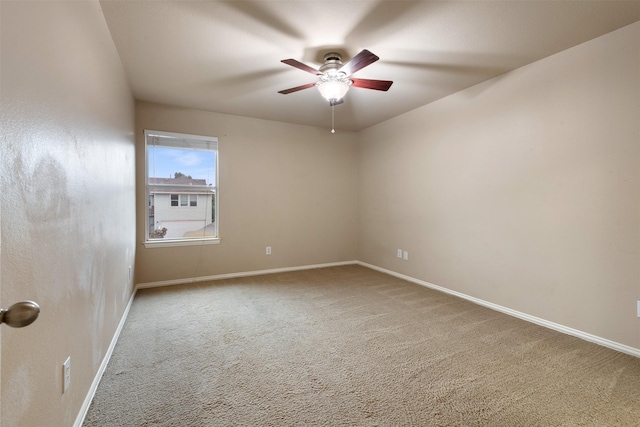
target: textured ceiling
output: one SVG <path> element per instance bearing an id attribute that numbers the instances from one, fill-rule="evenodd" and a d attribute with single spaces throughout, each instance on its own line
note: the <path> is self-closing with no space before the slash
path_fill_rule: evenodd
<path id="1" fill-rule="evenodd" d="M 277 91 L 316 81 L 313 75 L 281 63 L 282 59 L 292 58 L 318 68 L 324 53 L 336 50 L 347 60 L 363 49 L 369 49 L 381 59 L 356 73 L 354 77 L 395 81 L 388 93 L 351 87 L 343 104 L 335 107 L 336 129 L 360 130 L 491 78 L 640 20 L 640 1 L 312 1 L 188 1 L 101 0 L 101 6 L 136 99 L 218 112 L 306 125 L 330 127 L 331 108 L 314 87 L 284 96 Z"/>

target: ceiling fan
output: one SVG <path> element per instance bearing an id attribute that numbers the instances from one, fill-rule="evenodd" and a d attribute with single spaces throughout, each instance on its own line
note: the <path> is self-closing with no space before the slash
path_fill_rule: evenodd
<path id="1" fill-rule="evenodd" d="M 346 94 L 350 86 L 381 91 L 387 91 L 394 81 L 362 79 L 351 77 L 354 73 L 378 60 L 380 58 L 366 49 L 363 50 L 345 64 L 342 63 L 342 57 L 339 53 L 333 52 L 327 53 L 323 58 L 325 64 L 316 69 L 294 59 L 286 59 L 281 62 L 310 73 L 319 76 L 319 81 L 279 91 L 278 93 L 287 94 L 316 86 L 323 97 L 328 100 L 331 106 L 337 105 L 343 103 L 343 98 Z"/>

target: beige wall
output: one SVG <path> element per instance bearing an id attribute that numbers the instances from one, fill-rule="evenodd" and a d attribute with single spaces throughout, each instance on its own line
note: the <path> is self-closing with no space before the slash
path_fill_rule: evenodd
<path id="1" fill-rule="evenodd" d="M 218 245 L 154 248 L 144 248 L 144 196 L 137 199 L 137 234 L 136 283 L 160 282 L 231 273 L 356 260 L 357 256 L 357 134 L 350 132 L 331 133 L 325 129 L 227 115 L 142 102 L 136 103 L 137 187 L 138 194 L 144 194 L 144 129 L 159 130 L 219 137 L 219 234 L 222 240 Z M 265 255 L 266 246 L 272 246 L 272 256 Z"/>
<path id="2" fill-rule="evenodd" d="M 143 283 L 358 259 L 500 305 L 640 349 L 640 328 L 634 307 L 640 291 L 640 24 L 635 24 L 355 134 L 259 120 L 141 102 L 134 108 L 122 68 L 96 2 L 1 2 L 2 155 L 1 160 L 1 307 L 26 298 L 41 303 L 42 316 L 25 330 L 2 327 L 2 426 L 70 426 L 76 418 L 132 292 L 127 266 L 137 264 L 136 282 Z M 220 138 L 220 245 L 144 249 L 144 173 L 143 132 L 144 128 L 216 136 Z M 71 355 L 72 387 L 62 396 L 62 363 Z M 409 262 L 394 258 L 397 247 L 410 251 Z M 264 254 L 267 244 L 274 249 L 271 257 Z"/>
<path id="3" fill-rule="evenodd" d="M 505 307 L 640 349 L 640 321 L 636 316 L 636 302 L 640 297 L 640 32 L 640 22 L 463 91 L 359 133 L 359 260 L 404 274 Z M 409 251 L 410 261 L 398 260 L 395 256 L 398 247 Z"/>
<path id="4" fill-rule="evenodd" d="M 133 265 L 135 253 L 134 105 L 121 64 L 96 1 L 70 2 L 3 1 L 1 23 L 2 152 L 1 157 L 1 305 L 5 307 L 24 299 L 31 299 L 41 304 L 41 316 L 35 323 L 23 329 L 13 329 L 3 325 L 2 332 L 2 427 L 27 426 L 68 427 L 74 423 L 132 293 L 132 283 L 128 277 L 128 266 Z M 67 356 L 71 356 L 71 385 L 66 394 L 62 395 L 62 365 Z"/>

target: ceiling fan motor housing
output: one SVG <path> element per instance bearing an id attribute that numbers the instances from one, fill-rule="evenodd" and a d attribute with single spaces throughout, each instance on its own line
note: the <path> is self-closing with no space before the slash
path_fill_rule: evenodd
<path id="1" fill-rule="evenodd" d="M 339 53 L 335 52 L 329 52 L 323 56 L 324 64 L 318 69 L 323 73 L 336 74 L 337 70 L 341 68 L 343 64 L 342 61 L 342 57 Z"/>

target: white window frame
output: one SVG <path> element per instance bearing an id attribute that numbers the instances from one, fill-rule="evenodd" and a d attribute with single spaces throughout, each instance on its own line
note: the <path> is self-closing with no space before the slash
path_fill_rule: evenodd
<path id="1" fill-rule="evenodd" d="M 175 246 L 185 246 L 209 244 L 220 244 L 219 225 L 220 221 L 219 216 L 219 161 L 218 138 L 209 136 L 150 130 L 144 129 L 145 149 L 145 198 L 148 199 L 144 215 L 145 217 L 145 230 L 144 245 L 148 248 Z M 215 237 L 174 238 L 170 239 L 149 239 L 149 233 L 150 225 L 149 223 L 150 195 L 149 186 L 149 170 L 148 147 L 150 139 L 154 137 L 158 137 L 162 140 L 172 139 L 181 140 L 184 144 L 175 144 L 176 147 L 212 150 L 216 152 L 215 159 L 215 185 L 213 186 L 215 203 L 214 202 L 215 210 L 214 215 Z M 178 196 L 178 207 L 171 206 L 172 209 L 178 208 L 191 207 L 191 196 L 187 195 L 187 206 L 181 206 L 182 194 Z M 170 146 L 174 146 L 169 143 L 159 145 Z M 168 201 L 171 205 L 171 196 Z"/>

